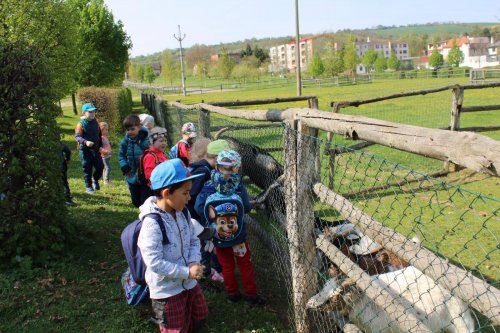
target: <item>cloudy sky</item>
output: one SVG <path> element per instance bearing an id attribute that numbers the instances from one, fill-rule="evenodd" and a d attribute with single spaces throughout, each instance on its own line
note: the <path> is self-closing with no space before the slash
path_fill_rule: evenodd
<path id="1" fill-rule="evenodd" d="M 184 48 L 196 44 L 212 45 L 254 38 L 295 36 L 295 0 L 211 0 L 105 0 L 106 4 L 113 14 L 116 20 L 121 20 L 133 43 L 132 56 L 145 55 L 178 47 L 178 41 L 174 38 L 174 34 L 178 35 L 178 24 L 186 36 L 183 42 Z M 308 33 L 334 32 L 340 29 L 370 28 L 379 25 L 404 25 L 416 23 L 441 22 L 500 22 L 500 2 L 496 0 L 477 0 L 473 1 L 449 0 L 421 0 L 412 2 L 389 0 L 299 0 L 299 19 L 300 33 Z"/>

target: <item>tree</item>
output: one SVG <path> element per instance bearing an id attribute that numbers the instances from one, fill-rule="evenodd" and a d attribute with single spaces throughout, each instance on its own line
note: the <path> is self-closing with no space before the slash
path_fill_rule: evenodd
<path id="1" fill-rule="evenodd" d="M 146 65 L 144 69 L 144 79 L 147 83 L 151 84 L 154 80 L 156 78 L 156 74 L 155 74 L 152 66 L 150 65 Z"/>
<path id="2" fill-rule="evenodd" d="M 322 61 L 322 60 L 318 54 L 314 54 L 313 58 L 310 64 L 308 69 L 311 74 L 315 77 L 317 77 L 321 75 L 325 71 L 325 67 Z"/>
<path id="3" fill-rule="evenodd" d="M 139 82 L 143 82 L 144 80 L 145 66 L 143 65 L 137 65 L 137 79 Z"/>
<path id="4" fill-rule="evenodd" d="M 172 54 L 168 51 L 164 51 L 162 54 L 162 62 L 161 77 L 165 79 L 168 82 L 170 82 L 170 85 L 173 85 L 173 81 L 179 78 L 180 78 L 180 72 L 181 74 L 180 68 L 178 64 L 178 62 L 174 62 L 172 58 Z"/>
<path id="5" fill-rule="evenodd" d="M 345 69 L 350 71 L 354 75 L 356 67 L 359 62 L 355 45 L 355 40 L 353 36 L 354 35 L 350 35 L 347 43 L 344 50 L 343 55 L 343 60 Z"/>
<path id="6" fill-rule="evenodd" d="M 78 25 L 78 31 L 75 36 L 77 41 L 77 50 L 79 55 L 74 64 L 75 73 L 74 75 L 79 86 L 111 86 L 120 84 L 123 79 L 128 58 L 128 51 L 133 47 L 129 37 L 125 32 L 121 21 L 115 22 L 112 14 L 105 5 L 103 0 L 67 0 L 79 13 L 79 17 L 76 21 Z M 77 115 L 76 105 L 74 102 L 74 111 Z"/>
<path id="7" fill-rule="evenodd" d="M 463 52 L 459 49 L 456 43 L 456 42 L 455 38 L 452 43 L 452 47 L 448 54 L 448 58 L 447 59 L 448 63 L 457 67 L 458 67 L 460 63 L 464 60 L 464 56 Z"/>
<path id="8" fill-rule="evenodd" d="M 387 68 L 387 61 L 382 52 L 377 56 L 377 58 L 374 64 L 374 68 L 376 72 L 382 72 L 386 70 Z"/>
<path id="9" fill-rule="evenodd" d="M 333 77 L 344 71 L 343 54 L 343 50 L 336 51 L 333 45 L 331 42 L 327 43 L 325 52 L 323 57 L 323 61 L 325 68 L 325 72 L 328 77 Z"/>
<path id="10" fill-rule="evenodd" d="M 0 242 L 2 246 L 0 253 L 0 265 L 18 264 L 27 269 L 33 264 L 47 264 L 63 251 L 72 235 L 72 226 L 67 222 L 60 168 L 58 162 L 61 156 L 60 130 L 55 120 L 59 113 L 59 108 L 54 106 L 59 99 L 71 92 L 76 83 L 72 74 L 76 51 L 75 42 L 76 14 L 66 2 L 57 0 L 3 0 L 0 5 L 0 166 L 2 173 L 0 184 L 2 218 L 0 220 Z"/>
<path id="11" fill-rule="evenodd" d="M 188 67 L 193 68 L 195 64 L 197 64 L 201 62 L 207 63 L 210 61 L 210 57 L 214 50 L 210 47 L 202 44 L 196 44 L 186 50 L 185 59 L 186 63 Z"/>
<path id="12" fill-rule="evenodd" d="M 371 48 L 363 55 L 362 60 L 363 65 L 364 65 L 368 72 L 372 70 L 375 62 L 377 58 L 377 54 L 374 49 Z"/>
<path id="13" fill-rule="evenodd" d="M 236 64 L 235 60 L 231 57 L 230 57 L 226 48 L 222 48 L 221 55 L 217 65 L 219 74 L 224 78 L 226 79 L 230 77 L 232 71 Z"/>
<path id="14" fill-rule="evenodd" d="M 393 70 L 397 70 L 400 68 L 401 64 L 401 63 L 397 57 L 394 49 L 391 49 L 391 54 L 388 60 L 387 61 L 387 66 L 388 68 Z"/>
<path id="15" fill-rule="evenodd" d="M 443 56 L 437 49 L 436 45 L 434 45 L 431 56 L 429 58 L 429 64 L 432 68 L 436 69 L 444 64 L 444 60 Z"/>

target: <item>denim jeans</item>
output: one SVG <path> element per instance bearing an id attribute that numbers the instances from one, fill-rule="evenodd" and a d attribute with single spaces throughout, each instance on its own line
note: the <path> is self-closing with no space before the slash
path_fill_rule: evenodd
<path id="1" fill-rule="evenodd" d="M 98 150 L 84 149 L 80 149 L 79 154 L 80 159 L 82 164 L 83 172 L 84 173 L 83 177 L 86 187 L 88 188 L 92 187 L 92 179 L 96 182 L 102 177 L 103 169 L 103 163 L 102 158 Z"/>

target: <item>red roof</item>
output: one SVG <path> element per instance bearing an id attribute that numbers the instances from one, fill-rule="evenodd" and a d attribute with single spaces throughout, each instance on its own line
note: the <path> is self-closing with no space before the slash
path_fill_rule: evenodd
<path id="1" fill-rule="evenodd" d="M 469 44 L 469 40 L 468 36 L 463 36 L 456 39 L 454 39 L 447 40 L 445 45 L 443 45 L 443 48 L 452 48 L 454 40 L 456 41 L 456 45 L 459 47 L 463 45 L 464 44 Z"/>

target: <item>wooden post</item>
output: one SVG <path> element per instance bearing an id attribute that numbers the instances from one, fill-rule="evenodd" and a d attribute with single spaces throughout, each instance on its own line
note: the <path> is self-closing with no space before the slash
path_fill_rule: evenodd
<path id="1" fill-rule="evenodd" d="M 331 149 L 332 143 L 334 137 L 334 133 L 330 132 L 327 132 L 327 143 L 325 147 L 325 153 L 328 157 L 328 187 L 333 190 L 334 188 L 335 163 L 335 161 L 336 153 Z"/>
<path id="2" fill-rule="evenodd" d="M 289 244 L 291 273 L 292 279 L 292 296 L 295 319 L 295 331 L 299 333 L 309 333 L 309 324 L 307 319 L 306 306 L 309 296 L 314 293 L 317 286 L 315 247 L 315 241 L 313 235 L 314 223 L 312 181 L 315 176 L 315 168 L 311 168 L 310 164 L 317 154 L 316 149 L 316 142 L 309 137 L 311 130 L 296 120 L 287 120 L 285 131 L 285 147 L 284 152 L 287 157 L 285 161 L 285 194 L 287 217 L 287 229 Z"/>
<path id="3" fill-rule="evenodd" d="M 452 89 L 452 103 L 451 108 L 450 131 L 459 131 L 460 114 L 462 108 L 463 100 L 464 89 L 461 87 L 457 87 Z M 443 164 L 443 170 L 449 170 L 450 162 L 446 160 Z M 454 165 L 454 170 L 456 170 L 456 165 Z"/>
<path id="4" fill-rule="evenodd" d="M 211 138 L 210 127 L 210 113 L 207 111 L 201 108 L 198 112 L 198 123 L 199 133 L 201 137 Z"/>

